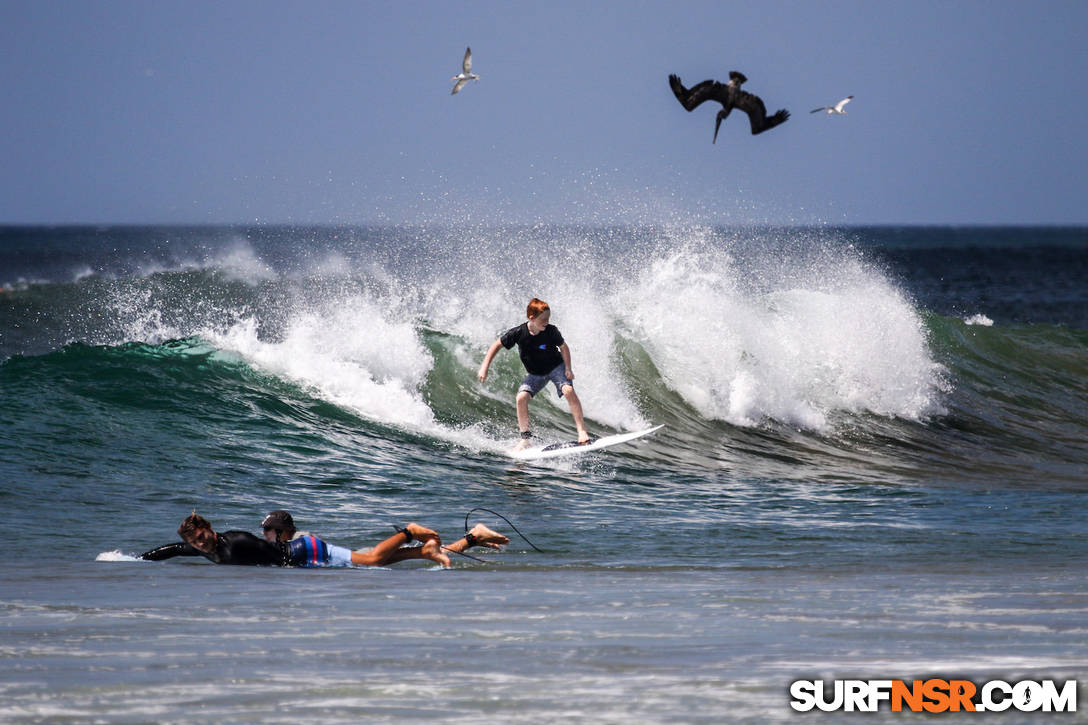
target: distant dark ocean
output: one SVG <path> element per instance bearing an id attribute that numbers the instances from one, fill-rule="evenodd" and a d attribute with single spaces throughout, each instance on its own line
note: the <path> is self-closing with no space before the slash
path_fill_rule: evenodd
<path id="1" fill-rule="evenodd" d="M 379 722 L 768 722 L 807 717 L 790 709 L 789 683 L 796 679 L 1088 679 L 1088 228 L 399 227 L 0 227 L 0 495 L 10 549 L 0 565 L 0 720 L 11 722 Z M 175 539 L 177 523 L 195 508 L 220 529 L 254 530 L 269 509 L 288 508 L 302 527 L 344 546 L 366 548 L 412 519 L 457 539 L 474 507 L 501 512 L 543 551 L 538 551 L 487 510 L 471 516 L 513 536 L 509 548 L 455 561 L 452 572 L 405 564 L 386 569 L 290 570 L 215 566 L 203 560 L 139 561 L 138 553 Z M 501 352 L 485 385 L 474 377 L 488 344 L 520 321 L 533 296 L 545 299 L 572 352 L 576 385 L 594 435 L 665 425 L 638 443 L 538 466 L 505 455 L 516 439 L 513 397 L 523 372 L 515 352 Z M 567 405 L 547 390 L 530 405 L 534 431 L 543 442 L 573 437 Z"/>

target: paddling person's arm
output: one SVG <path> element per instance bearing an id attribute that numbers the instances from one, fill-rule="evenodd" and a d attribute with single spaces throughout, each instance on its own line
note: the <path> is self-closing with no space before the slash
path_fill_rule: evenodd
<path id="1" fill-rule="evenodd" d="M 569 380 L 574 380 L 575 377 L 572 369 L 571 354 L 568 345 L 564 342 L 559 348 L 565 369 L 565 377 Z"/>
<path id="2" fill-rule="evenodd" d="M 203 554 L 187 543 L 183 542 L 177 542 L 164 545 L 151 550 L 140 555 L 140 559 L 155 561 L 159 561 L 179 556 L 201 556 Z"/>
<path id="3" fill-rule="evenodd" d="M 477 378 L 481 383 L 485 382 L 487 377 L 489 368 L 495 356 L 503 346 L 501 339 L 496 339 L 490 347 L 478 371 Z"/>

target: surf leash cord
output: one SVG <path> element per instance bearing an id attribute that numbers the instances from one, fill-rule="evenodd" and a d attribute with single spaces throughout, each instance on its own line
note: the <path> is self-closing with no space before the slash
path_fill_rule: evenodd
<path id="1" fill-rule="evenodd" d="M 504 521 L 524 540 L 537 552 L 544 553 L 543 550 L 538 547 L 526 536 L 506 517 L 499 513 L 487 508 L 481 507 L 477 507 L 468 511 L 465 516 L 464 525 L 466 536 L 469 532 L 469 527 L 468 523 L 470 515 L 477 511 L 482 511 L 496 516 Z"/>

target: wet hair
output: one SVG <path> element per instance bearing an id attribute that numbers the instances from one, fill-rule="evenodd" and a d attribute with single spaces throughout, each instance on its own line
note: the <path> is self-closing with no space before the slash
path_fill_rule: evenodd
<path id="1" fill-rule="evenodd" d="M 527 311 L 527 317 L 530 319 L 534 318 L 546 311 L 550 311 L 550 308 L 546 302 L 535 297 L 528 302 Z"/>
<path id="2" fill-rule="evenodd" d="M 186 540 L 198 530 L 205 529 L 212 529 L 211 524 L 194 510 L 180 525 L 177 532 L 182 539 Z"/>

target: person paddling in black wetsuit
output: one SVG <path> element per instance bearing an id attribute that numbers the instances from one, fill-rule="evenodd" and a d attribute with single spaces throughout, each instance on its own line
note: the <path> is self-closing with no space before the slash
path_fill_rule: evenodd
<path id="1" fill-rule="evenodd" d="M 177 556 L 204 556 L 215 563 L 244 565 L 283 566 L 288 564 L 286 547 L 269 543 L 247 532 L 234 530 L 216 533 L 205 519 L 194 512 L 184 520 L 177 532 L 184 541 L 158 547 L 141 555 L 142 559 L 159 561 Z"/>
<path id="2" fill-rule="evenodd" d="M 585 427 L 582 406 L 573 386 L 574 374 L 572 368 L 570 350 L 558 329 L 550 323 L 550 308 L 546 302 L 534 297 L 527 306 L 527 321 L 507 331 L 492 343 L 478 371 L 477 378 L 482 383 L 486 381 L 491 362 L 501 348 L 511 349 L 516 343 L 519 349 L 519 356 L 528 373 L 519 388 L 516 397 L 517 419 L 521 438 L 515 450 L 527 447 L 532 436 L 530 429 L 528 408 L 529 400 L 550 382 L 554 384 L 559 396 L 566 398 L 577 429 L 578 443 L 589 443 L 591 439 Z"/>

